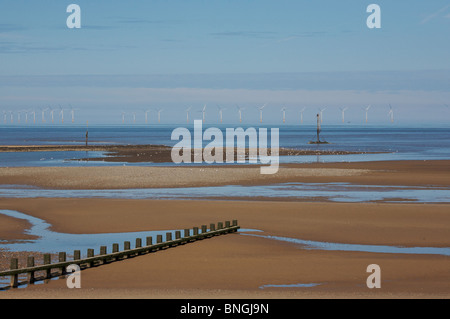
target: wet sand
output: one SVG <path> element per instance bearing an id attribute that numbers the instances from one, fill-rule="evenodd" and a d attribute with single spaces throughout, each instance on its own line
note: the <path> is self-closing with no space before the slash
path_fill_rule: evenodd
<path id="1" fill-rule="evenodd" d="M 57 297 L 66 298 L 341 298 L 449 298 L 450 258 L 445 256 L 393 254 L 307 250 L 293 244 L 237 234 L 230 234 L 82 271 L 82 290 L 67 289 L 64 280 L 51 281 L 49 284 L 2 292 L 1 298 Z M 122 232 L 192 227 L 219 221 L 238 219 L 241 227 L 263 230 L 264 234 L 330 242 L 406 246 L 449 247 L 449 205 L 313 203 L 283 202 L 240 202 L 125 200 L 83 199 L 1 199 L 0 204 L 1 209 L 15 209 L 46 220 L 52 224 L 54 231 L 76 233 Z M 382 289 L 371 290 L 366 287 L 366 266 L 374 263 L 380 265 L 382 272 Z M 311 288 L 259 288 L 268 284 L 281 284 L 316 283 L 321 284 Z"/>
<path id="2" fill-rule="evenodd" d="M 83 161 L 124 162 L 133 163 L 172 163 L 171 155 L 172 147 L 161 145 L 133 145 L 111 144 L 95 144 L 93 145 L 0 145 L 0 152 L 31 152 L 54 151 L 99 151 L 103 152 L 108 156 L 94 158 L 92 157 L 81 159 Z M 280 156 L 323 155 L 341 155 L 364 154 L 375 154 L 380 152 L 369 152 L 321 150 L 307 150 L 284 148 L 279 148 L 278 152 Z M 248 158 L 250 150 L 247 148 L 238 150 Z M 194 161 L 194 149 L 191 152 L 191 160 Z M 269 156 L 271 151 L 269 147 L 268 154 Z M 235 154 L 237 154 L 237 148 L 235 148 Z M 224 158 L 224 162 L 226 159 L 224 150 Z"/>
<path id="3" fill-rule="evenodd" d="M 258 298 L 450 298 L 450 260 L 449 256 L 307 250 L 293 244 L 238 234 L 230 234 L 82 271 L 82 289 L 67 289 L 64 280 L 53 280 L 47 284 L 0 292 L 0 298 Z M 220 221 L 237 219 L 241 227 L 262 230 L 267 235 L 282 236 L 313 241 L 415 247 L 450 247 L 450 204 L 327 203 L 323 202 L 235 201 L 88 199 L 39 198 L 31 199 L 14 199 L 0 198 L 0 209 L 14 209 L 45 220 L 52 225 L 54 231 L 72 233 L 128 232 L 193 227 Z M 159 168 L 153 168 L 138 182 L 148 186 L 162 184 L 176 186 L 179 180 L 186 178 L 189 184 L 213 185 L 221 180 L 206 180 L 215 174 L 226 179 L 226 183 L 252 184 L 289 181 L 320 182 L 343 181 L 361 184 L 398 185 L 449 185 L 449 161 L 410 161 L 405 162 L 385 162 L 287 165 L 279 176 L 269 176 L 266 180 L 246 167 L 227 168 L 202 167 L 191 172 L 186 168 L 157 172 Z M 113 188 L 132 187 L 148 167 L 136 167 L 135 175 L 127 178 L 127 169 L 115 176 L 111 168 L 94 169 L 86 173 L 68 168 L 49 170 L 26 168 L 0 170 L 0 184 L 21 184 L 65 188 L 60 179 L 67 178 L 74 182 L 70 187 Z M 3 217 L 1 221 L 0 239 L 6 234 L 10 240 L 23 237 L 27 224 Z M 382 289 L 366 288 L 366 266 L 377 263 L 381 268 Z M 309 288 L 259 288 L 264 285 L 310 284 L 320 284 Z"/>

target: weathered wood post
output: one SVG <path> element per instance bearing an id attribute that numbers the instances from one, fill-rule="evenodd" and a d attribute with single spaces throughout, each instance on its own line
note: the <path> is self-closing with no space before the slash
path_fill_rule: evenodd
<path id="1" fill-rule="evenodd" d="M 166 239 L 167 243 L 168 241 L 172 241 L 172 233 L 168 232 L 166 234 Z"/>
<path id="2" fill-rule="evenodd" d="M 140 238 L 136 238 L 135 243 L 135 248 L 142 248 L 142 239 Z M 137 255 L 139 255 L 142 253 L 137 253 Z"/>
<path id="3" fill-rule="evenodd" d="M 152 237 L 150 236 L 148 237 L 146 237 L 146 246 L 151 246 L 152 244 Z"/>
<path id="4" fill-rule="evenodd" d="M 43 264 L 46 265 L 50 265 L 51 263 L 51 255 L 49 254 L 44 254 L 43 257 Z M 51 277 L 51 267 L 48 267 L 46 270 L 45 279 L 50 279 Z"/>
<path id="5" fill-rule="evenodd" d="M 201 232 L 202 234 L 207 232 L 207 226 L 206 225 L 202 225 L 201 228 Z"/>
<path id="6" fill-rule="evenodd" d="M 212 223 L 210 225 L 210 231 L 215 231 L 216 229 L 215 230 L 215 225 L 216 224 Z"/>
<path id="7" fill-rule="evenodd" d="M 223 229 L 223 222 L 218 222 L 218 227 L 219 231 L 221 229 Z"/>
<path id="8" fill-rule="evenodd" d="M 30 268 L 35 266 L 35 260 L 33 256 L 28 256 L 27 259 L 27 267 Z M 28 271 L 28 281 L 31 285 L 32 284 L 35 282 L 35 273 L 34 271 L 30 271 L 29 273 Z"/>
<path id="9" fill-rule="evenodd" d="M 175 239 L 180 239 L 181 237 L 181 231 L 176 231 L 175 234 Z"/>
<path id="10" fill-rule="evenodd" d="M 238 221 L 237 220 L 233 220 L 232 222 L 232 226 L 238 226 Z M 234 230 L 233 231 L 233 232 L 237 232 L 237 229 L 236 229 Z"/>
<path id="11" fill-rule="evenodd" d="M 94 249 L 87 249 L 87 258 L 95 257 L 94 256 Z M 91 267 L 93 266 L 94 262 L 90 261 L 92 262 L 88 262 L 88 266 Z"/>
<path id="12" fill-rule="evenodd" d="M 101 246 L 100 249 L 100 255 L 106 255 L 107 253 L 107 247 L 105 246 Z M 102 263 L 106 263 L 107 261 L 106 257 L 105 259 L 102 259 Z"/>
<path id="13" fill-rule="evenodd" d="M 112 246 L 112 253 L 118 253 L 119 251 L 119 244 L 117 243 L 113 243 Z M 119 258 L 118 257 L 114 257 L 114 258 L 111 259 L 113 260 L 119 260 Z"/>
<path id="14" fill-rule="evenodd" d="M 130 250 L 131 246 L 131 245 L 130 241 L 124 241 L 124 251 Z M 125 257 L 127 258 L 131 257 L 128 255 L 130 254 L 126 254 L 125 256 L 124 254 L 124 259 Z"/>
<path id="15" fill-rule="evenodd" d="M 73 260 L 76 261 L 81 259 L 81 251 L 79 250 L 74 250 Z"/>
<path id="16" fill-rule="evenodd" d="M 184 237 L 189 237 L 190 235 L 190 230 L 188 229 L 184 229 Z"/>
<path id="17" fill-rule="evenodd" d="M 10 286 L 13 288 L 17 288 L 18 286 L 18 274 L 13 274 L 15 275 L 11 275 L 10 280 Z M 17 270 L 18 268 L 18 259 L 16 258 L 11 258 L 10 263 L 10 270 Z"/>
<path id="18" fill-rule="evenodd" d="M 66 260 L 66 253 L 64 252 L 60 252 L 59 255 L 59 262 L 65 262 Z M 64 276 L 66 274 L 66 270 L 64 266 L 62 267 L 61 268 L 61 276 Z"/>
<path id="19" fill-rule="evenodd" d="M 157 243 L 162 243 L 162 235 L 157 235 Z"/>
<path id="20" fill-rule="evenodd" d="M 193 235 L 196 236 L 199 234 L 199 228 L 198 227 L 194 227 L 193 230 Z"/>
<path id="21" fill-rule="evenodd" d="M 225 228 L 230 228 L 230 221 L 225 221 Z"/>

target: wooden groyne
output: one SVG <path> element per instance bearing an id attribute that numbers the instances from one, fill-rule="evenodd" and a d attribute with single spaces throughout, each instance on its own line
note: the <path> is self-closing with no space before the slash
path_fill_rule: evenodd
<path id="1" fill-rule="evenodd" d="M 51 254 L 43 254 L 43 263 L 40 265 L 35 265 L 35 259 L 31 256 L 27 258 L 27 265 L 23 268 L 19 268 L 18 258 L 11 258 L 10 270 L 0 272 L 0 277 L 10 277 L 10 286 L 2 288 L 16 288 L 20 285 L 29 284 L 36 282 L 66 275 L 66 268 L 71 265 L 77 265 L 82 269 L 105 264 L 141 255 L 168 248 L 177 246 L 220 235 L 236 232 L 240 228 L 236 219 L 232 221 L 220 222 L 216 224 L 210 224 L 209 229 L 204 225 L 190 229 L 184 229 L 183 236 L 179 230 L 175 232 L 173 239 L 173 232 L 167 232 L 164 240 L 162 235 L 157 235 L 155 244 L 152 237 L 146 237 L 144 246 L 142 242 L 142 238 L 136 238 L 135 243 L 135 248 L 131 248 L 131 242 L 126 240 L 123 244 L 124 249 L 119 251 L 119 243 L 112 243 L 112 253 L 107 253 L 107 246 L 101 246 L 97 255 L 94 254 L 94 249 L 87 249 L 87 258 L 81 258 L 81 250 L 74 250 L 72 260 L 67 260 L 67 255 L 65 251 L 58 254 L 58 261 L 52 263 Z M 27 280 L 19 283 L 19 275 L 23 274 L 27 275 Z M 42 272 L 45 274 L 37 278 L 36 272 Z"/>

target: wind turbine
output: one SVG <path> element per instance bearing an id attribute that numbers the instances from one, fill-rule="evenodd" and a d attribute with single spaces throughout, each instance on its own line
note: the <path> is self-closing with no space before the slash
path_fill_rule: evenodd
<path id="1" fill-rule="evenodd" d="M 264 106 L 259 107 L 260 115 L 260 123 L 264 122 L 263 121 L 263 109 L 265 108 L 266 104 L 262 105 Z"/>
<path id="2" fill-rule="evenodd" d="M 390 109 L 388 113 L 388 114 L 390 118 L 391 123 L 395 122 L 394 121 L 394 112 L 392 107 L 389 103 L 389 107 Z"/>
<path id="3" fill-rule="evenodd" d="M 136 112 L 134 111 L 132 112 L 133 118 L 133 122 L 135 125 L 136 121 Z"/>
<path id="4" fill-rule="evenodd" d="M 303 124 L 303 112 L 305 111 L 306 107 L 305 107 L 300 110 L 300 114 L 301 124 Z"/>
<path id="5" fill-rule="evenodd" d="M 324 122 L 323 121 L 323 111 L 327 109 L 327 107 L 325 107 L 322 109 L 319 108 L 320 116 L 320 123 Z"/>
<path id="6" fill-rule="evenodd" d="M 158 116 L 158 123 L 160 123 L 160 115 L 163 110 L 164 109 L 159 109 L 157 110 Z"/>
<path id="7" fill-rule="evenodd" d="M 345 111 L 349 108 L 347 107 L 343 107 L 345 108 L 340 108 L 340 109 L 342 113 L 342 123 L 345 123 Z"/>
<path id="8" fill-rule="evenodd" d="M 219 117 L 219 122 L 222 123 L 223 117 L 223 110 L 225 109 L 219 106 L 216 107 L 218 107 Z"/>
<path id="9" fill-rule="evenodd" d="M 152 110 L 149 109 L 147 110 L 145 110 L 145 123 L 148 124 L 148 113 Z"/>
<path id="10" fill-rule="evenodd" d="M 45 113 L 47 109 L 48 108 L 40 108 L 42 107 L 38 108 L 41 110 L 42 122 L 43 124 L 45 121 Z"/>
<path id="11" fill-rule="evenodd" d="M 366 113 L 365 117 L 365 121 L 367 124 L 368 120 L 368 112 L 371 107 L 371 105 L 369 105 L 365 108 L 362 109 L 365 109 L 365 115 Z"/>
<path id="12" fill-rule="evenodd" d="M 282 110 L 283 123 L 285 123 L 285 115 L 286 107 L 282 107 L 281 112 Z"/>
<path id="13" fill-rule="evenodd" d="M 60 109 L 59 113 L 61 116 L 61 122 L 63 125 L 64 121 L 64 109 L 60 106 L 62 105 L 59 105 L 59 109 Z"/>
<path id="14" fill-rule="evenodd" d="M 204 124 L 205 122 L 205 116 L 206 106 L 208 105 L 205 104 L 201 112 L 202 112 L 202 120 Z"/>
<path id="15" fill-rule="evenodd" d="M 242 122 L 242 111 L 245 109 L 237 105 L 238 112 L 239 116 L 239 120 L 241 124 Z"/>
<path id="16" fill-rule="evenodd" d="M 33 114 L 33 124 L 37 123 L 36 122 L 36 113 L 35 109 L 34 109 L 30 111 L 30 114 Z"/>
<path id="17" fill-rule="evenodd" d="M 7 112 L 6 111 L 2 111 L 4 116 L 4 123 L 5 125 L 7 121 L 6 117 L 7 119 Z"/>
<path id="18" fill-rule="evenodd" d="M 75 117 L 75 110 L 79 110 L 78 109 L 74 109 L 69 103 L 70 108 L 71 118 L 72 123 L 74 123 Z"/>
<path id="19" fill-rule="evenodd" d="M 121 112 L 122 120 L 122 124 L 126 123 L 125 122 L 125 118 L 126 112 Z"/>
<path id="20" fill-rule="evenodd" d="M 52 124 L 54 123 L 54 109 L 50 107 L 49 106 L 50 111 Z"/>
<path id="21" fill-rule="evenodd" d="M 190 105 L 186 110 L 186 115 L 187 123 L 189 123 L 189 111 L 190 111 L 192 107 Z"/>
<path id="22" fill-rule="evenodd" d="M 11 114 L 10 115 L 11 124 L 13 124 L 13 120 L 14 122 L 13 117 L 13 111 L 7 111 Z"/>

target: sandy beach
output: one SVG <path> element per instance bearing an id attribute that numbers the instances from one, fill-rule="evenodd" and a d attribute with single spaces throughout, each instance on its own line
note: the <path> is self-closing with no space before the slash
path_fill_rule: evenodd
<path id="1" fill-rule="evenodd" d="M 152 167 L 129 166 L 117 167 L 110 166 L 93 167 L 0 167 L 0 185 L 25 185 L 56 189 L 109 189 L 132 188 L 187 187 L 215 186 L 228 185 L 259 185 L 292 182 L 315 182 L 319 183 L 344 182 L 366 185 L 450 186 L 450 161 L 389 161 L 353 163 L 283 164 L 275 175 L 261 175 L 259 165 L 208 166 Z"/>
<path id="2" fill-rule="evenodd" d="M 68 289 L 64 280 L 53 280 L 46 284 L 0 292 L 0 298 L 265 298 L 450 298 L 450 257 L 438 255 L 309 250 L 296 244 L 237 233 L 218 237 L 82 271 L 82 289 Z M 45 220 L 52 225 L 52 231 L 77 234 L 90 233 L 110 233 L 185 228 L 227 220 L 237 219 L 242 228 L 261 230 L 258 234 L 334 243 L 415 247 L 450 247 L 450 204 L 378 203 L 340 203 L 254 200 L 248 201 L 92 199 L 44 198 L 18 199 L 0 198 L 0 209 L 16 210 Z M 0 168 L 0 184 L 22 184 L 49 188 L 88 189 L 112 188 L 200 186 L 231 184 L 258 184 L 293 181 L 304 182 L 344 181 L 357 184 L 426 186 L 433 185 L 449 186 L 449 161 L 410 161 L 406 162 L 381 162 L 290 165 L 282 167 L 277 175 L 262 177 L 257 168 L 241 167 L 156 168 L 152 167 L 52 168 Z M 26 238 L 25 229 L 30 226 L 25 222 L 0 215 L 0 237 L 11 241 Z M 368 289 L 366 266 L 377 263 L 381 267 L 382 289 Z M 264 287 L 264 285 L 292 285 L 296 284 L 318 284 L 313 287 Z"/>

